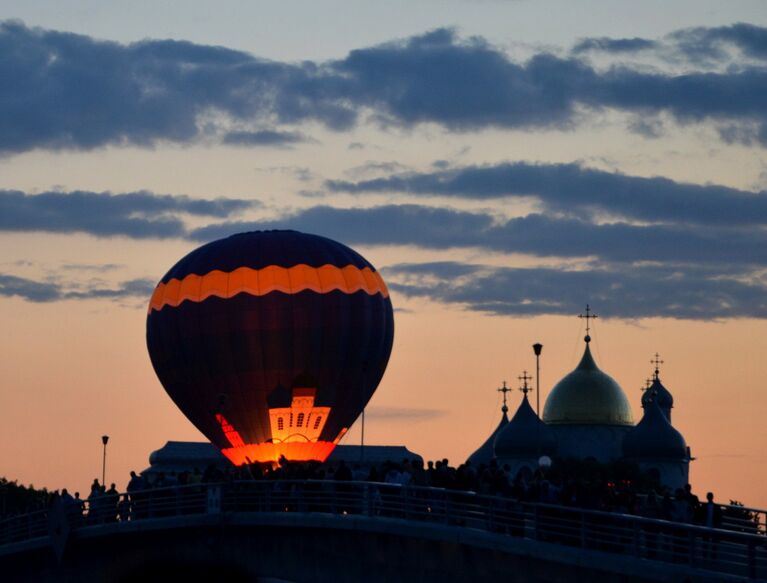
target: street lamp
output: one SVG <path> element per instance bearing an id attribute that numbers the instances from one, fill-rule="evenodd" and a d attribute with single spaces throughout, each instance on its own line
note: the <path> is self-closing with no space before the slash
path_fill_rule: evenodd
<path id="1" fill-rule="evenodd" d="M 106 447 L 109 440 L 109 435 L 103 435 L 101 439 L 102 440 L 103 448 L 102 472 L 102 486 L 105 486 L 105 475 L 106 453 Z"/>
<path id="2" fill-rule="evenodd" d="M 540 418 L 540 370 L 539 361 L 541 353 L 543 346 L 541 343 L 534 343 L 533 348 L 536 358 L 536 413 Z"/>

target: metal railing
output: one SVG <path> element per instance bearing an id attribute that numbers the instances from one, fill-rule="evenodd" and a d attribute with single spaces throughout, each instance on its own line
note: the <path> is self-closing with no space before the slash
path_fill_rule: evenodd
<path id="1" fill-rule="evenodd" d="M 767 511 L 760 509 L 736 505 L 720 505 L 723 515 L 721 528 L 727 530 L 743 532 L 755 534 L 767 535 Z"/>
<path id="2" fill-rule="evenodd" d="M 767 578 L 767 537 L 764 530 L 764 512 L 740 507 L 723 507 L 727 519 L 722 528 L 715 529 L 624 514 L 529 502 L 462 491 L 367 482 L 293 481 L 286 480 L 201 484 L 155 489 L 116 496 L 105 495 L 82 504 L 60 503 L 53 508 L 0 521 L 0 554 L 4 546 L 61 534 L 62 530 L 75 531 L 103 525 L 200 514 L 241 513 L 318 513 L 421 522 L 483 531 L 507 537 L 514 537 L 686 566 L 707 571 L 751 578 Z M 728 508 L 738 509 L 738 513 L 727 512 Z"/>

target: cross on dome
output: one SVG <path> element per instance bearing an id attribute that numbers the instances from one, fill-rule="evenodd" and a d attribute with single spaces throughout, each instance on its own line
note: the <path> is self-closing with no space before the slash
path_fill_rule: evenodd
<path id="1" fill-rule="evenodd" d="M 502 412 L 506 413 L 508 411 L 507 402 L 507 393 L 513 390 L 506 386 L 508 385 L 505 380 L 502 383 L 502 387 L 497 389 L 497 391 L 502 393 L 503 397 L 503 401 Z"/>
<path id="2" fill-rule="evenodd" d="M 649 378 L 647 378 L 643 387 L 641 387 L 641 391 L 645 392 L 649 391 L 652 387 L 652 380 Z"/>
<path id="3" fill-rule="evenodd" d="M 532 377 L 528 375 L 526 370 L 517 378 L 524 384 L 520 389 L 526 396 L 528 392 L 534 390 L 528 386 L 527 381 L 532 379 Z"/>
<path id="4" fill-rule="evenodd" d="M 586 334 L 585 339 L 584 337 L 585 342 L 589 343 L 591 339 L 590 334 L 590 320 L 598 318 L 597 314 L 592 313 L 589 304 L 586 304 L 585 314 L 579 314 L 578 318 L 585 318 L 586 322 Z"/>
<path id="5" fill-rule="evenodd" d="M 654 379 L 658 380 L 659 378 L 659 366 L 660 364 L 664 364 L 664 360 L 660 360 L 659 353 L 656 352 L 653 360 L 650 361 L 651 364 L 654 364 L 655 367 L 654 372 Z"/>

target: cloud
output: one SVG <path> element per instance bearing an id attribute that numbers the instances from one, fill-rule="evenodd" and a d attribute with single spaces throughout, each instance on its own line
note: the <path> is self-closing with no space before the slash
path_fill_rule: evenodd
<path id="1" fill-rule="evenodd" d="M 470 213 L 449 209 L 415 205 L 389 205 L 371 208 L 338 208 L 320 205 L 275 219 L 250 222 L 231 222 L 215 224 L 193 230 L 188 234 L 191 239 L 201 241 L 213 240 L 242 231 L 287 228 L 322 234 L 347 242 L 375 245 L 418 245 L 433 248 L 444 248 L 475 245 L 478 240 L 474 233 L 488 229 L 494 220 L 490 215 Z"/>
<path id="2" fill-rule="evenodd" d="M 28 27 L 20 22 L 0 23 L 0 78 L 15 80 L 0 86 L 0 153 L 11 154 L 37 149 L 90 149 L 111 145 L 151 146 L 160 142 L 191 143 L 212 133 L 239 144 L 284 146 L 302 137 L 279 130 L 280 126 L 314 122 L 340 132 L 370 120 L 380 125 L 408 128 L 425 123 L 435 123 L 451 131 L 471 131 L 489 128 L 526 129 L 572 129 L 585 109 L 597 114 L 607 108 L 640 115 L 667 113 L 681 124 L 709 122 L 754 126 L 757 143 L 767 145 L 766 69 L 740 61 L 738 66 L 715 72 L 693 68 L 681 74 L 659 70 L 648 72 L 644 66 L 630 61 L 602 70 L 595 69 L 580 53 L 598 50 L 627 53 L 654 43 L 643 39 L 586 39 L 578 45 L 582 50 L 565 58 L 543 51 L 520 63 L 480 37 L 463 38 L 446 28 L 401 40 L 351 51 L 345 58 L 326 62 L 285 63 L 270 61 L 239 51 L 181 41 L 151 40 L 125 44 L 96 40 L 87 36 Z M 762 57 L 765 29 L 748 24 L 678 32 L 689 46 L 702 45 L 707 38 L 738 47 L 747 57 Z M 226 127 L 273 127 L 260 132 L 227 132 Z"/>
<path id="3" fill-rule="evenodd" d="M 81 300 L 92 299 L 111 299 L 116 300 L 120 299 L 133 298 L 144 299 L 148 301 L 155 288 L 156 282 L 145 278 L 139 278 L 120 282 L 116 288 L 95 286 L 86 287 L 86 289 L 80 290 L 68 291 L 64 294 L 62 299 L 77 299 Z"/>
<path id="4" fill-rule="evenodd" d="M 111 144 L 149 146 L 161 141 L 188 143 L 198 139 L 204 132 L 200 117 L 211 114 L 237 121 L 289 123 L 315 119 L 332 128 L 342 129 L 353 124 L 356 114 L 335 97 L 325 98 L 322 87 L 315 87 L 316 64 L 292 65 L 259 59 L 239 51 L 178 41 L 144 41 L 127 45 L 93 39 L 87 36 L 28 27 L 21 23 L 6 21 L 0 25 L 0 78 L 15 80 L 0 86 L 0 152 L 15 153 L 37 148 L 56 149 L 69 148 L 86 150 Z"/>
<path id="5" fill-rule="evenodd" d="M 186 196 L 160 195 L 145 191 L 117 194 L 105 192 L 74 191 L 68 192 L 51 191 L 34 195 L 12 190 L 0 190 L 0 231 L 28 232 L 39 231 L 58 233 L 82 232 L 101 237 L 124 236 L 135 238 L 162 238 L 183 237 L 186 232 L 186 227 L 178 215 L 225 218 L 246 209 L 256 207 L 259 202 L 234 199 L 194 199 Z"/>
<path id="6" fill-rule="evenodd" d="M 62 295 L 60 287 L 56 283 L 40 282 L 7 274 L 0 274 L 0 296 L 7 297 L 19 297 L 34 302 L 48 302 L 61 299 Z"/>
<path id="7" fill-rule="evenodd" d="M 521 253 L 540 257 L 573 258 L 593 257 L 603 261 L 629 263 L 648 261 L 694 264 L 767 266 L 767 232 L 761 229 L 735 229 L 728 227 L 697 228 L 684 225 L 635 225 L 623 223 L 597 224 L 579 219 L 561 218 L 536 214 L 504 220 L 487 213 L 409 204 L 359 208 L 338 208 L 327 206 L 316 206 L 271 220 L 248 222 L 233 222 L 214 224 L 191 231 L 189 237 L 194 240 L 209 241 L 243 231 L 291 228 L 324 235 L 352 245 L 408 245 L 428 249 L 478 248 L 503 253 Z"/>
<path id="8" fill-rule="evenodd" d="M 761 60 L 767 59 L 767 28 L 745 23 L 737 23 L 732 25 L 708 28 L 704 27 L 685 29 L 672 33 L 669 37 L 669 41 L 677 46 L 680 51 L 693 60 L 699 59 L 702 55 L 713 59 L 722 59 L 727 57 L 726 49 L 736 49 L 746 56 Z"/>
<path id="9" fill-rule="evenodd" d="M 76 300 L 105 299 L 118 300 L 130 298 L 149 299 L 156 283 L 146 279 L 135 279 L 118 283 L 116 287 L 105 287 L 95 284 L 80 286 L 68 285 L 53 281 L 38 281 L 7 274 L 0 273 L 0 297 L 17 297 L 36 303 L 44 303 L 65 300 Z"/>
<path id="10" fill-rule="evenodd" d="M 452 30 L 440 29 L 407 40 L 353 51 L 343 60 L 332 63 L 330 68 L 347 78 L 345 93 L 358 105 L 376 112 L 376 118 L 380 123 L 405 126 L 433 122 L 454 130 L 471 130 L 494 126 L 511 128 L 562 127 L 570 125 L 575 103 L 571 85 L 589 82 L 594 73 L 579 61 L 559 59 L 549 54 L 538 54 L 525 64 L 514 63 L 503 53 L 478 37 L 460 40 Z"/>
<path id="11" fill-rule="evenodd" d="M 696 27 L 677 30 L 660 39 L 649 39 L 636 37 L 616 39 L 605 37 L 594 37 L 582 39 L 573 47 L 572 52 L 576 54 L 587 52 L 598 52 L 623 56 L 640 51 L 655 51 L 659 57 L 671 60 L 683 59 L 693 63 L 715 62 L 732 59 L 734 50 L 740 55 L 760 60 L 767 59 L 767 28 L 742 22 L 726 26 L 712 27 Z"/>
<path id="12" fill-rule="evenodd" d="M 223 222 L 183 233 L 190 239 L 204 241 L 247 230 L 289 228 L 326 235 L 353 245 L 404 245 L 433 250 L 468 249 L 560 259 L 560 267 L 502 268 L 458 262 L 394 265 L 382 269 L 392 291 L 404 295 L 460 305 L 468 309 L 498 314 L 553 314 L 570 312 L 584 300 L 598 302 L 606 316 L 629 318 L 664 316 L 695 319 L 767 316 L 767 232 L 764 228 L 662 224 L 592 223 L 583 219 L 536 214 L 506 219 L 482 212 L 408 204 L 357 208 L 312 207 L 270 220 L 250 222 Z M 0 276 L 0 295 L 21 297 L 36 302 L 95 299 L 147 298 L 154 283 L 141 279 L 111 285 L 94 279 L 83 284 L 38 281 L 7 274 Z"/>
<path id="13" fill-rule="evenodd" d="M 587 168 L 577 164 L 532 164 L 524 161 L 483 166 L 470 166 L 434 172 L 398 174 L 358 182 L 333 180 L 325 182 L 326 188 L 335 192 L 366 193 L 397 192 L 420 196 L 443 196 L 480 200 L 514 197 L 534 197 L 549 211 L 589 217 L 599 212 L 635 220 L 687 224 L 732 226 L 767 224 L 767 192 L 750 192 L 719 185 L 700 185 L 678 182 L 662 177 L 645 178 Z"/>
<path id="14" fill-rule="evenodd" d="M 228 145 L 247 146 L 275 146 L 288 147 L 298 143 L 309 142 L 312 140 L 300 132 L 284 132 L 272 130 L 261 130 L 259 131 L 237 131 L 226 133 L 223 138 L 223 143 Z"/>
<path id="15" fill-rule="evenodd" d="M 382 270 L 392 292 L 409 297 L 421 297 L 482 312 L 505 315 L 570 314 L 586 300 L 599 304 L 605 316 L 625 318 L 666 317 L 700 320 L 739 317 L 767 318 L 767 231 L 750 223 L 766 220 L 764 212 L 752 222 L 740 217 L 745 226 L 722 224 L 691 224 L 681 215 L 681 223 L 633 224 L 622 222 L 601 224 L 578 218 L 535 214 L 503 220 L 490 213 L 407 204 L 357 208 L 313 207 L 268 221 L 211 225 L 189 233 L 197 240 L 215 239 L 241 230 L 291 228 L 329 236 L 353 245 L 409 245 L 424 249 L 446 250 L 460 248 L 561 259 L 560 267 L 503 268 L 452 261 L 448 262 L 384 266 Z"/>
<path id="16" fill-rule="evenodd" d="M 719 270 L 702 267 L 679 269 L 669 266 L 648 265 L 642 266 L 613 265 L 581 270 L 565 270 L 549 268 L 508 268 L 443 262 L 435 263 L 393 265 L 383 270 L 391 291 L 402 296 L 427 298 L 449 304 L 456 304 L 470 310 L 499 315 L 531 316 L 547 314 L 573 314 L 586 302 L 598 305 L 602 316 L 622 318 L 666 317 L 680 319 L 706 320 L 742 317 L 767 318 L 767 281 L 744 281 L 735 274 L 724 278 Z"/>
<path id="17" fill-rule="evenodd" d="M 373 175 L 399 173 L 411 170 L 407 165 L 394 161 L 375 161 L 369 160 L 362 164 L 345 170 L 344 174 L 352 178 L 357 179 L 364 177 Z"/>

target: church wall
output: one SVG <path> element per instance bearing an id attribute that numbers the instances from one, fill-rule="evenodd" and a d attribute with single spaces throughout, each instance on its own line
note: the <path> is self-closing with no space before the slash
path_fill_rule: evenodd
<path id="1" fill-rule="evenodd" d="M 587 425 L 558 425 L 549 425 L 556 435 L 557 441 L 557 456 L 563 458 L 587 459 L 592 458 L 601 463 L 605 463 L 622 457 L 622 441 L 627 432 L 631 430 L 633 426 Z"/>
<path id="2" fill-rule="evenodd" d="M 648 461 L 639 461 L 640 471 L 653 473 L 656 472 L 659 474 L 660 482 L 663 486 L 668 487 L 673 492 L 678 488 L 683 488 L 689 481 L 689 462 L 684 460 L 676 461 L 665 460 L 663 461 Z"/>

